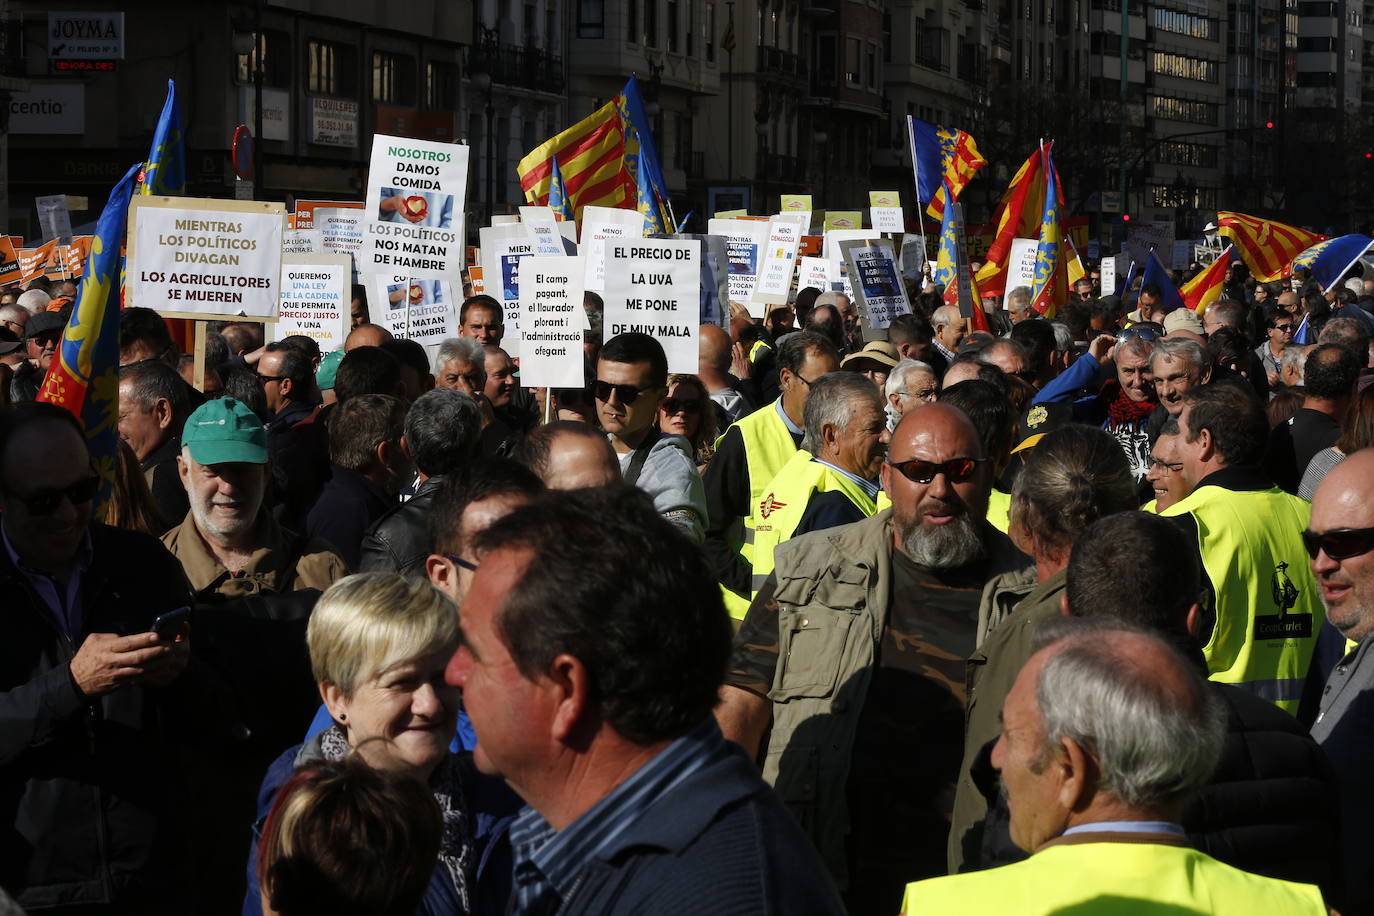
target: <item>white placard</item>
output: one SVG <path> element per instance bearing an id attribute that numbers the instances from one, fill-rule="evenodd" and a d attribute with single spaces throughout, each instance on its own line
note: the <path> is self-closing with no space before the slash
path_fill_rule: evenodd
<path id="1" fill-rule="evenodd" d="M 584 257 L 585 270 L 584 281 L 585 289 L 599 293 L 605 289 L 605 246 L 608 238 L 642 238 L 645 230 L 644 215 L 635 210 L 619 209 L 588 206 L 583 210 L 579 248 Z"/>
<path id="2" fill-rule="evenodd" d="M 1037 239 L 1013 238 L 1009 255 L 1002 307 L 1007 308 L 1008 297 L 1015 288 L 1025 286 L 1034 291 L 1036 262 L 1039 243 Z"/>
<path id="3" fill-rule="evenodd" d="M 324 252 L 324 232 L 320 229 L 286 229 L 282 237 L 282 254 L 307 254 Z"/>
<path id="4" fill-rule="evenodd" d="M 585 323 L 582 280 L 584 268 L 580 257 L 558 256 L 530 256 L 520 263 L 521 280 L 519 301 L 521 336 L 520 381 L 526 387 L 582 388 L 584 383 L 583 327 Z"/>
<path id="5" fill-rule="evenodd" d="M 903 233 L 905 229 L 902 207 L 870 207 L 870 219 L 872 230 L 879 232 Z"/>
<path id="6" fill-rule="evenodd" d="M 711 219 L 708 224 L 708 234 L 722 236 L 725 240 L 729 268 L 728 289 L 729 301 L 746 305 L 750 303 L 761 263 L 763 250 L 769 235 L 771 221 L 728 219 Z"/>
<path id="7" fill-rule="evenodd" d="M 607 244 L 604 326 L 607 340 L 621 333 L 637 331 L 651 335 L 663 345 L 671 373 L 695 373 L 698 369 L 700 257 L 701 243 L 695 240 L 638 239 L 613 241 Z"/>
<path id="8" fill-rule="evenodd" d="M 69 240 L 72 235 L 70 216 L 66 195 L 52 195 L 35 197 L 35 206 L 38 214 L 40 226 L 45 239 L 55 239 Z"/>
<path id="9" fill-rule="evenodd" d="M 359 265 L 360 273 L 406 274 L 418 278 L 460 280 L 464 254 L 464 211 L 468 163 L 468 146 L 376 135 L 373 142 L 365 206 L 364 243 Z"/>
<path id="10" fill-rule="evenodd" d="M 801 257 L 798 280 L 798 288 L 803 289 L 809 287 L 825 292 L 830 290 L 829 269 L 829 264 L 824 258 L 808 257 Z"/>
<path id="11" fill-rule="evenodd" d="M 870 229 L 832 229 L 823 234 L 822 256 L 828 261 L 830 289 L 837 286 L 852 303 L 855 298 L 842 250 L 839 243 L 845 241 L 863 241 L 876 240 L 878 234 Z"/>
<path id="12" fill-rule="evenodd" d="M 1116 264 L 1117 260 L 1115 256 L 1101 258 L 1099 268 L 1101 296 L 1113 295 L 1116 291 L 1117 279 Z"/>
<path id="13" fill-rule="evenodd" d="M 284 210 L 282 204 L 260 205 L 202 199 L 134 196 L 134 243 L 125 275 L 133 280 L 133 301 L 161 312 L 239 316 L 274 321 L 277 312 Z"/>
<path id="14" fill-rule="evenodd" d="M 518 355 L 521 335 L 519 297 L 519 275 L 523 260 L 535 254 L 534 242 L 525 226 L 518 223 L 481 228 L 480 233 L 480 255 L 483 272 L 485 293 L 497 299 L 502 305 L 504 331 L 501 346 L 513 357 Z"/>
<path id="15" fill-rule="evenodd" d="M 783 305 L 787 303 L 796 267 L 796 254 L 802 233 L 801 224 L 788 216 L 771 220 L 758 276 L 749 303 L 750 312 L 753 317 L 766 317 L 768 306 Z"/>
<path id="16" fill-rule="evenodd" d="M 561 256 L 567 254 L 552 209 L 548 207 L 529 207 L 521 206 L 520 211 L 520 222 L 525 227 L 534 243 L 536 255 L 551 256 Z"/>
<path id="17" fill-rule="evenodd" d="M 897 316 L 911 313 L 910 305 L 897 267 L 895 251 L 890 241 L 880 240 L 875 242 L 845 241 L 840 246 L 849 265 L 849 274 L 856 279 L 853 288 L 857 295 L 854 302 L 863 310 L 866 326 L 875 329 L 886 329 Z"/>
<path id="18" fill-rule="evenodd" d="M 352 149 L 357 147 L 359 135 L 359 107 L 357 101 L 312 96 L 309 141 L 314 144 Z"/>
<path id="19" fill-rule="evenodd" d="M 318 208 L 314 214 L 314 224 L 322 233 L 324 251 L 349 255 L 352 261 L 352 274 L 354 282 L 359 282 L 358 262 L 363 240 L 363 223 L 364 211 L 356 208 Z"/>
<path id="20" fill-rule="evenodd" d="M 430 278 L 412 278 L 402 275 L 375 275 L 374 290 L 369 305 L 369 316 L 372 322 L 383 326 L 395 336 L 414 340 L 422 344 L 438 344 L 445 338 L 455 336 L 458 330 L 457 305 L 453 299 L 452 286 L 449 282 Z"/>
<path id="21" fill-rule="evenodd" d="M 275 328 L 270 339 L 278 340 L 291 335 L 302 335 L 315 339 L 322 354 L 341 348 L 347 335 L 351 318 L 351 258 L 345 255 L 316 254 L 312 255 L 284 254 L 282 259 L 280 307 Z"/>

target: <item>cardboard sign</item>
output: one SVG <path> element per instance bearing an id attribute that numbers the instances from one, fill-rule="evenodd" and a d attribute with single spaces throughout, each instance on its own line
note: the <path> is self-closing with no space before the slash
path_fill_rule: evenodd
<path id="1" fill-rule="evenodd" d="M 584 289 L 599 293 L 605 289 L 605 248 L 608 239 L 644 237 L 645 229 L 644 215 L 634 210 L 588 206 L 583 209 L 579 250 L 584 255 Z"/>
<path id="2" fill-rule="evenodd" d="M 8 286 L 22 282 L 22 272 L 18 252 L 11 238 L 6 236 L 0 236 L 0 286 Z"/>
<path id="3" fill-rule="evenodd" d="M 270 338 L 278 340 L 291 335 L 301 335 L 314 338 L 323 354 L 343 347 L 351 321 L 351 259 L 346 255 L 312 254 L 283 254 L 278 318 Z"/>
<path id="4" fill-rule="evenodd" d="M 584 268 L 579 257 L 535 255 L 525 258 L 520 265 L 521 276 L 519 302 L 521 337 L 520 381 L 525 387 L 582 388 L 584 383 L 583 327 L 586 322 L 583 304 L 583 285 Z"/>
<path id="5" fill-rule="evenodd" d="M 766 316 L 770 306 L 785 305 L 788 300 L 796 267 L 796 253 L 802 232 L 800 224 L 790 219 L 783 218 L 770 221 L 768 236 L 763 250 L 764 255 L 749 304 L 751 316 L 761 318 Z"/>
<path id="6" fill-rule="evenodd" d="M 1169 256 L 1175 237 L 1176 224 L 1172 217 L 1165 220 L 1157 220 L 1146 223 L 1142 221 L 1132 221 L 1127 231 L 1126 252 L 1135 264 L 1143 266 L 1147 261 L 1151 251 L 1156 251 L 1162 263 Z"/>
<path id="7" fill-rule="evenodd" d="M 1010 294 L 1016 288 L 1024 286 L 1034 290 L 1038 244 L 1038 239 L 1013 238 L 1008 263 L 1006 282 L 1001 308 L 1006 308 Z"/>
<path id="8" fill-rule="evenodd" d="M 358 262 L 363 242 L 363 221 L 364 215 L 361 208 L 320 208 L 314 211 L 313 224 L 322 234 L 322 247 L 325 252 L 349 255 L 351 264 L 351 276 L 354 283 L 360 282 Z"/>
<path id="9" fill-rule="evenodd" d="M 519 280 L 522 261 L 535 253 L 534 242 L 525 226 L 517 223 L 482 228 L 479 233 L 481 259 L 487 295 L 493 296 L 502 306 L 504 329 L 501 346 L 513 357 L 517 355 L 521 338 Z"/>
<path id="10" fill-rule="evenodd" d="M 485 289 L 483 269 L 479 266 L 472 266 L 468 268 L 468 284 L 472 295 L 485 294 Z"/>
<path id="11" fill-rule="evenodd" d="M 905 228 L 905 223 L 902 209 L 898 207 L 871 207 L 870 212 L 870 222 L 874 231 L 881 232 L 902 233 Z"/>
<path id="12" fill-rule="evenodd" d="M 604 322 L 606 340 L 620 333 L 636 331 L 652 335 L 664 346 L 670 373 L 695 373 L 698 366 L 699 327 L 700 242 L 671 239 L 616 240 L 608 244 L 606 255 L 606 282 Z"/>
<path id="13" fill-rule="evenodd" d="M 423 344 L 439 344 L 444 339 L 456 335 L 458 327 L 458 309 L 453 297 L 451 284 L 446 281 L 427 278 L 411 278 L 400 275 L 377 275 L 374 279 L 374 294 L 369 301 L 369 315 L 372 322 L 383 326 L 395 336 L 413 340 Z"/>
<path id="14" fill-rule="evenodd" d="M 283 254 L 305 254 L 320 253 L 324 251 L 323 239 L 324 235 L 322 230 L 316 229 L 289 229 L 283 233 L 281 250 Z"/>
<path id="15" fill-rule="evenodd" d="M 701 244 L 699 299 L 699 323 L 715 325 L 729 330 L 728 284 L 728 258 L 724 239 L 717 235 L 680 233 L 669 236 L 658 236 L 682 240 L 696 241 Z"/>
<path id="16" fill-rule="evenodd" d="M 462 273 L 464 250 L 464 212 L 468 164 L 468 147 L 461 145 L 378 135 L 373 140 L 366 204 L 365 238 L 358 269 L 363 273 L 406 274 L 413 278 L 450 279 L 456 282 Z"/>
<path id="17" fill-rule="evenodd" d="M 761 261 L 762 250 L 768 238 L 770 223 L 749 220 L 731 219 L 711 219 L 708 224 L 708 233 L 724 238 L 729 266 L 728 291 L 728 301 L 747 305 L 751 300 Z"/>
<path id="18" fill-rule="evenodd" d="M 1116 264 L 1117 260 L 1115 256 L 1101 258 L 1099 271 L 1100 277 L 1100 288 L 1102 296 L 1112 295 L 1116 292 L 1117 278 Z"/>
<path id="19" fill-rule="evenodd" d="M 41 276 L 45 276 L 45 266 L 50 258 L 54 255 L 58 242 L 54 239 L 42 245 L 32 248 L 20 248 L 17 253 L 20 272 L 21 282 L 26 282 Z"/>
<path id="20" fill-rule="evenodd" d="M 564 244 L 564 239 L 559 224 L 551 208 L 545 207 L 521 206 L 520 211 L 520 221 L 526 228 L 535 244 L 535 254 L 546 256 L 563 256 L 571 253 Z"/>
<path id="21" fill-rule="evenodd" d="M 829 262 L 823 258 L 811 257 L 801 257 L 798 278 L 798 288 L 803 289 L 808 287 L 817 289 L 823 292 L 830 290 L 829 269 Z"/>
<path id="22" fill-rule="evenodd" d="M 876 242 L 850 241 L 841 242 L 840 247 L 849 266 L 849 274 L 854 280 L 855 303 L 865 315 L 865 324 L 872 329 L 886 329 L 897 316 L 911 313 L 910 305 L 897 268 L 895 252 L 890 241 L 880 240 Z"/>
<path id="23" fill-rule="evenodd" d="M 133 302 L 171 317 L 275 320 L 278 306 L 284 207 L 279 203 L 134 195 L 129 214 L 127 280 L 133 282 Z"/>
<path id="24" fill-rule="evenodd" d="M 878 239 L 880 235 L 872 230 L 858 229 L 846 229 L 825 231 L 822 255 L 828 261 L 830 289 L 835 289 L 843 292 L 845 296 L 854 302 L 854 295 L 848 273 L 848 266 L 840 246 L 843 241 L 858 240 L 865 241 Z"/>
<path id="25" fill-rule="evenodd" d="M 315 224 L 319 218 L 318 211 L 323 209 L 334 210 L 344 209 L 363 210 L 364 204 L 360 201 L 343 201 L 303 200 L 297 199 L 294 210 L 288 217 L 294 217 L 294 228 L 303 229 L 321 228 Z"/>

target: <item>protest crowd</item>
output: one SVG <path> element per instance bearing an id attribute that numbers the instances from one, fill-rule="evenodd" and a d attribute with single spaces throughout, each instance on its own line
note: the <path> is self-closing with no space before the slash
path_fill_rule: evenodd
<path id="1" fill-rule="evenodd" d="M 480 228 L 481 248 L 432 276 L 377 269 L 384 246 L 274 256 L 269 311 L 246 317 L 223 300 L 152 296 L 153 251 L 140 238 L 121 291 L 119 243 L 167 205 L 137 202 L 137 183 L 175 203 L 174 161 L 152 159 L 114 190 L 79 279 L 36 277 L 0 290 L 0 560 L 6 637 L 0 641 L 0 914 L 874 914 L 1374 914 L 1374 504 L 1374 237 L 1320 235 L 1239 214 L 1218 214 L 1227 248 L 1200 245 L 1186 269 L 1167 269 L 1154 251 L 1084 258 L 1058 221 L 1053 160 L 1042 147 L 1017 174 L 1035 218 L 1003 209 L 992 246 L 971 259 L 957 235 L 955 185 L 942 185 L 939 238 L 853 226 L 845 237 L 811 232 L 811 217 L 723 215 L 692 235 L 651 205 L 575 209 L 552 166 L 519 219 Z M 375 226 L 446 230 L 464 203 L 407 196 L 403 179 L 377 175 Z M 333 276 L 324 329 L 287 320 L 287 285 Z M 516 287 L 489 259 L 494 246 L 525 261 Z M 1028 271 L 1018 275 L 1010 247 L 1024 237 Z M 431 158 L 462 147 L 412 141 Z"/>

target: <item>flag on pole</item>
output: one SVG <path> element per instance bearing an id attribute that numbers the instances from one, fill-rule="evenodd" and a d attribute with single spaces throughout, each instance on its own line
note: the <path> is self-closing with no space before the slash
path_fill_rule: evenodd
<path id="1" fill-rule="evenodd" d="M 118 461 L 117 442 L 120 299 L 120 250 L 123 242 L 129 205 L 137 177 L 146 165 L 142 162 L 132 167 L 114 188 L 98 221 L 90 255 L 71 315 L 37 398 L 61 406 L 81 420 L 95 469 L 102 482 L 94 506 L 97 519 L 102 517 L 112 486 Z"/>
<path id="2" fill-rule="evenodd" d="M 1219 211 L 1217 217 L 1218 233 L 1232 241 L 1252 274 L 1258 282 L 1271 282 L 1290 275 L 1292 260 L 1319 242 L 1326 240 L 1326 236 L 1277 222 L 1228 211 Z"/>
<path id="3" fill-rule="evenodd" d="M 979 152 L 972 136 L 964 131 L 934 124 L 911 116 L 907 116 L 909 143 L 916 176 L 918 207 L 924 206 L 926 214 L 941 220 L 947 204 L 956 201 L 969 181 L 987 162 Z"/>
<path id="4" fill-rule="evenodd" d="M 557 218 L 570 222 L 573 218 L 571 203 L 567 195 L 562 174 L 556 157 L 553 157 L 550 174 L 550 188 L 548 198 L 548 205 Z"/>
<path id="5" fill-rule="evenodd" d="M 1044 214 L 1046 180 L 1041 150 L 1037 149 L 1017 171 L 999 205 L 996 232 L 977 277 L 979 287 L 983 294 L 1000 296 L 1005 292 L 1006 276 L 1012 242 L 1015 237 L 1037 238 Z M 1052 142 L 1044 145 L 1046 152 L 1052 148 Z"/>
<path id="6" fill-rule="evenodd" d="M 558 134 L 525 156 L 517 165 L 517 173 L 528 202 L 543 205 L 547 200 L 552 182 L 552 164 L 555 158 L 559 161 L 564 187 L 565 199 L 578 219 L 585 206 L 624 207 L 633 205 L 635 189 L 625 165 L 625 138 L 616 100 L 612 99 L 590 116 Z"/>
<path id="7" fill-rule="evenodd" d="M 1038 244 L 1036 253 L 1035 274 L 1032 289 L 1031 306 L 1043 317 L 1054 318 L 1059 306 L 1068 300 L 1067 259 L 1060 213 L 1062 202 L 1057 174 L 1048 145 L 1041 145 L 1042 170 L 1046 177 Z"/>
<path id="8" fill-rule="evenodd" d="M 1325 290 L 1335 287 L 1341 280 L 1361 259 L 1364 254 L 1374 243 L 1374 237 L 1364 234 L 1350 234 L 1319 242 L 1292 259 L 1292 268 L 1307 268 L 1311 277 Z"/>
<path id="9" fill-rule="evenodd" d="M 936 266 L 931 279 L 934 284 L 948 286 L 957 274 L 957 241 L 953 207 L 946 207 L 943 212 Z"/>
<path id="10" fill-rule="evenodd" d="M 1152 249 L 1144 265 L 1143 284 L 1154 284 L 1160 291 L 1159 308 L 1169 312 L 1185 306 L 1185 302 L 1168 271 Z M 1149 320 L 1147 316 L 1141 314 L 1142 321 Z"/>
<path id="11" fill-rule="evenodd" d="M 144 195 L 161 195 L 176 196 L 184 194 L 186 185 L 185 140 L 182 118 L 176 104 L 175 83 L 169 79 L 166 100 L 154 132 L 149 156 L 139 176 L 140 193 Z"/>
<path id="12" fill-rule="evenodd" d="M 1312 333 L 1310 325 L 1310 315 L 1304 314 L 1302 320 L 1294 333 L 1293 343 L 1302 346 L 1307 346 L 1315 343 L 1314 336 Z"/>
<path id="13" fill-rule="evenodd" d="M 720 41 L 721 48 L 727 53 L 733 55 L 736 49 L 736 43 L 733 14 L 733 3 L 731 6 L 731 13 L 726 25 Z"/>
<path id="14" fill-rule="evenodd" d="M 616 99 L 625 135 L 625 165 L 636 187 L 636 208 L 646 217 L 645 234 L 671 232 L 674 224 L 669 212 L 667 187 L 656 151 L 651 128 L 636 76 L 632 75 Z"/>
<path id="15" fill-rule="evenodd" d="M 1068 249 L 1067 276 L 1068 285 L 1071 289 L 1078 281 L 1086 276 L 1086 269 L 1071 237 L 1066 236 L 1065 241 Z"/>
<path id="16" fill-rule="evenodd" d="M 1207 306 L 1219 300 L 1229 273 L 1230 264 L 1234 255 L 1234 245 L 1228 245 L 1226 249 L 1206 268 L 1184 284 L 1179 290 L 1185 305 L 1201 315 Z"/>

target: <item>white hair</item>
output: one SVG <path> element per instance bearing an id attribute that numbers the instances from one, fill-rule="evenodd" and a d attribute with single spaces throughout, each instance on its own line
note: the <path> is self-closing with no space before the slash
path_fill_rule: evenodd
<path id="1" fill-rule="evenodd" d="M 896 364 L 890 372 L 886 381 L 884 391 L 885 396 L 908 393 L 906 387 L 906 379 L 908 374 L 913 371 L 922 371 L 927 372 L 934 376 L 934 370 L 929 364 L 910 358 L 904 358 Z"/>
<path id="2" fill-rule="evenodd" d="M 842 371 L 823 375 L 812 383 L 803 413 L 805 434 L 800 448 L 818 456 L 823 440 L 823 429 L 827 425 L 846 431 L 857 409 L 867 400 L 875 409 L 881 410 L 880 395 L 875 385 L 861 373 Z"/>
<path id="3" fill-rule="evenodd" d="M 476 367 L 482 367 L 485 362 L 485 353 L 483 345 L 475 339 L 469 338 L 447 338 L 441 342 L 435 356 L 433 370 L 436 375 L 442 372 L 444 366 L 448 361 L 457 358 Z"/>
<path id="4" fill-rule="evenodd" d="M 17 300 L 17 304 L 27 310 L 31 315 L 46 310 L 52 299 L 47 292 L 39 289 L 30 289 L 21 294 Z"/>
<path id="5" fill-rule="evenodd" d="M 1023 285 L 1014 288 L 1007 294 L 1007 306 L 1009 311 L 1022 311 L 1029 307 L 1032 293 L 1031 288 Z"/>

